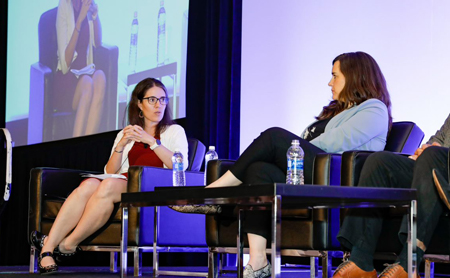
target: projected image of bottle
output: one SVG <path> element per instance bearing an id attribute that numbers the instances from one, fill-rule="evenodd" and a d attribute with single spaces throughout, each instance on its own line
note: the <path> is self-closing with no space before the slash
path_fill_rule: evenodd
<path id="1" fill-rule="evenodd" d="M 129 58 L 129 70 L 132 74 L 136 71 L 137 51 L 138 30 L 138 26 L 137 11 L 134 12 L 134 17 L 132 22 L 131 31 L 130 47 Z"/>
<path id="2" fill-rule="evenodd" d="M 166 33 L 166 12 L 164 6 L 164 2 L 165 1 L 161 0 L 160 5 L 160 7 L 158 15 L 158 23 L 157 44 L 157 65 L 160 66 L 164 65 L 166 61 L 166 54 L 167 43 L 166 38 L 167 40 Z"/>

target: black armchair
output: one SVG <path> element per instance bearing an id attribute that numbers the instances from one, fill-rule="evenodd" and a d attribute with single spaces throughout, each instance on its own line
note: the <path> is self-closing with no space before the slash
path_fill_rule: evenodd
<path id="1" fill-rule="evenodd" d="M 28 129 L 28 144 L 38 143 L 46 141 L 70 138 L 73 134 L 74 118 L 74 112 L 68 111 L 54 113 L 52 107 L 52 96 L 58 93 L 53 91 L 53 75 L 57 66 L 57 46 L 56 21 L 57 7 L 47 11 L 41 15 L 38 28 L 39 46 L 39 62 L 31 65 L 30 74 L 30 103 Z M 111 46 L 104 44 L 94 48 L 94 62 L 97 69 L 101 69 L 105 73 L 106 79 L 104 106 L 102 118 L 103 119 L 100 132 L 105 131 L 116 130 L 116 126 L 118 61 L 118 50 L 117 46 Z"/>
<path id="2" fill-rule="evenodd" d="M 323 277 L 327 277 L 331 272 L 331 257 L 335 255 L 328 250 L 336 250 L 341 256 L 340 246 L 336 238 L 340 226 L 339 210 L 330 210 L 326 209 L 312 210 L 301 209 L 293 210 L 282 209 L 282 234 L 281 243 L 282 255 L 297 256 L 322 257 Z M 207 243 L 210 250 L 210 264 L 215 264 L 213 253 L 234 253 L 236 245 L 237 221 L 232 222 L 228 219 L 221 219 L 220 215 L 206 217 L 206 229 Z M 424 135 L 418 126 L 411 122 L 396 122 L 393 126 L 387 141 L 386 150 L 411 153 L 420 145 Z M 342 155 L 338 154 L 322 153 L 315 157 L 313 172 L 313 183 L 323 185 L 341 185 L 341 161 L 343 165 L 348 163 L 344 157 L 351 153 Z M 215 160 L 208 163 L 207 176 L 207 183 L 211 183 L 222 175 L 235 163 L 230 160 Z M 310 262 L 316 266 L 317 260 Z M 372 152 L 361 152 L 368 154 Z"/>
<path id="3" fill-rule="evenodd" d="M 35 229 L 47 235 L 65 199 L 82 181 L 81 173 L 86 173 L 90 171 L 50 168 L 33 168 L 30 175 L 30 183 L 28 227 L 28 234 Z M 180 214 L 164 206 L 158 213 L 159 233 L 156 244 L 158 252 L 193 252 L 206 251 L 205 234 L 205 215 L 197 215 Z M 148 252 L 153 251 L 154 233 L 153 235 L 154 215 L 153 208 L 130 209 L 129 216 L 129 233 L 128 250 L 134 253 L 134 268 L 135 276 L 141 276 L 142 252 Z M 101 229 L 82 243 L 81 248 L 85 251 L 102 251 L 111 253 L 110 268 L 112 272 L 117 272 L 117 255 L 120 250 L 121 232 L 121 211 L 117 210 L 111 217 L 109 222 Z M 138 166 L 131 166 L 128 172 L 128 192 L 153 191 L 155 186 L 172 186 L 172 170 L 154 167 Z M 188 154 L 189 166 L 186 172 L 186 186 L 203 184 L 203 173 L 199 171 L 203 161 L 206 148 L 198 139 L 188 139 Z M 36 272 L 36 256 L 34 247 L 31 247 L 29 272 Z"/>

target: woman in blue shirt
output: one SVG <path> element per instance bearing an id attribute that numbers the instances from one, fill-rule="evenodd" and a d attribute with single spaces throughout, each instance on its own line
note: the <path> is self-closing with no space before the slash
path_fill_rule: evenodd
<path id="1" fill-rule="evenodd" d="M 304 181 L 308 184 L 312 182 L 312 174 L 313 162 L 316 154 L 325 152 L 340 153 L 350 150 L 363 150 L 380 151 L 384 149 L 388 132 L 392 123 L 390 98 L 384 77 L 376 61 L 369 55 L 363 52 L 343 53 L 333 60 L 332 77 L 329 83 L 332 93 L 332 101 L 323 108 L 316 121 L 311 125 L 299 136 L 280 128 L 271 128 L 261 133 L 242 154 L 230 170 L 226 172 L 223 176 L 211 184 L 207 188 L 227 186 L 236 186 L 241 184 L 284 183 L 286 179 L 287 164 L 286 159 L 286 151 L 291 145 L 292 140 L 298 140 L 305 153 L 304 162 Z M 270 236 L 270 217 L 258 217 L 253 214 L 247 216 L 244 230 L 248 235 L 250 250 L 250 260 L 244 271 L 244 278 L 263 277 L 270 276 L 270 264 L 267 260 L 265 251 L 267 240 Z M 219 207 L 209 206 L 180 206 L 173 209 L 184 212 L 199 213 L 207 213 L 217 211 Z"/>

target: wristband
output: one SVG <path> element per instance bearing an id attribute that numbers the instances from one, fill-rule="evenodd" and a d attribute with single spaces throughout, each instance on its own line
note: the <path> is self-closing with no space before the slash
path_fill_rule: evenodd
<path id="1" fill-rule="evenodd" d="M 115 147 L 114 149 L 114 152 L 119 153 L 123 153 L 123 149 L 122 151 L 117 151 Z"/>

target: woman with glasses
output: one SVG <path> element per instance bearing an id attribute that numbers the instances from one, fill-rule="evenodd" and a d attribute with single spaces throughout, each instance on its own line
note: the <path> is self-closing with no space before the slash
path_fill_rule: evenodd
<path id="1" fill-rule="evenodd" d="M 226 172 L 223 176 L 211 184 L 207 188 L 227 186 L 236 186 L 242 184 L 284 183 L 286 179 L 287 166 L 286 159 L 286 153 L 293 139 L 299 140 L 304 152 L 304 180 L 307 185 L 312 183 L 313 162 L 316 154 L 324 152 L 339 153 L 350 150 L 363 150 L 380 151 L 384 149 L 388 132 L 392 123 L 390 98 L 384 77 L 376 61 L 369 55 L 363 52 L 341 54 L 332 61 L 332 78 L 328 84 L 331 88 L 332 100 L 321 112 L 314 123 L 307 127 L 300 137 L 281 128 L 271 128 L 261 133 L 242 154 L 230 170 Z M 267 241 L 270 237 L 270 214 L 262 212 L 252 211 L 247 213 L 244 230 L 248 235 L 250 251 L 250 260 L 244 271 L 244 278 L 269 277 L 271 267 L 265 253 Z M 219 211 L 219 207 L 209 206 L 177 206 L 172 208 L 180 212 L 200 213 L 209 213 L 213 211 Z"/>
<path id="2" fill-rule="evenodd" d="M 132 94 L 128 109 L 128 117 L 129 125 L 119 132 L 115 140 L 110 157 L 105 167 L 105 174 L 121 174 L 126 177 L 110 177 L 102 180 L 98 178 L 86 178 L 69 196 L 61 208 L 48 236 L 35 231 L 30 234 L 30 241 L 36 249 L 41 250 L 39 258 L 39 266 L 41 274 L 48 274 L 57 271 L 56 260 L 74 256 L 81 249 L 77 246 L 89 236 L 105 225 L 114 211 L 114 204 L 120 202 L 122 193 L 127 191 L 127 172 L 130 165 L 140 165 L 157 167 L 172 168 L 172 156 L 175 150 L 179 149 L 183 156 L 187 158 L 188 152 L 188 144 L 185 132 L 181 126 L 172 123 L 170 110 L 166 108 L 169 100 L 166 88 L 160 81 L 148 77 L 137 84 Z M 184 169 L 189 165 L 185 164 Z"/>

